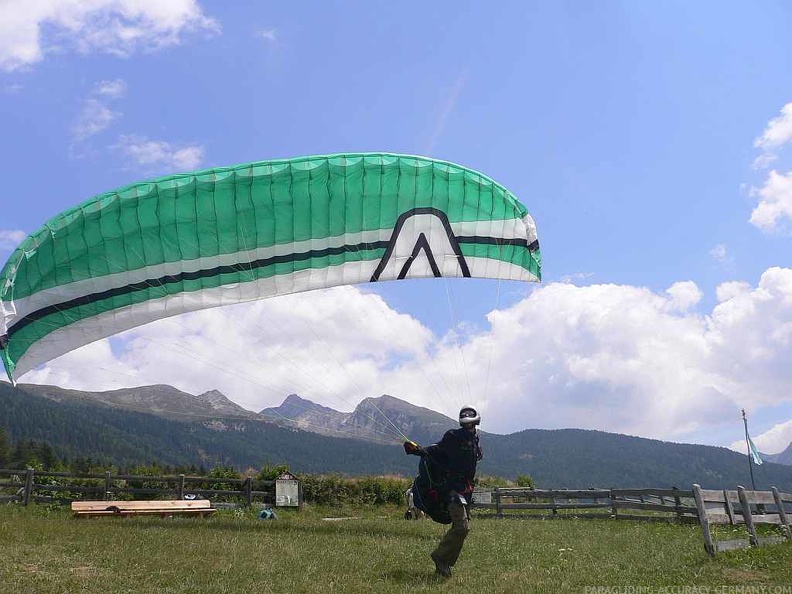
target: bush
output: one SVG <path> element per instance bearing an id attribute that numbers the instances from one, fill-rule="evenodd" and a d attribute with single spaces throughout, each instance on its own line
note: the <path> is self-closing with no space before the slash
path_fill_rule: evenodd
<path id="1" fill-rule="evenodd" d="M 404 493 L 410 487 L 411 481 L 407 479 L 392 477 L 375 477 L 345 478 L 338 475 L 301 475 L 303 498 L 308 503 L 322 505 L 360 504 L 370 504 L 374 505 L 391 504 L 401 505 L 404 501 Z"/>
<path id="2" fill-rule="evenodd" d="M 275 480 L 279 476 L 289 471 L 288 465 L 283 464 L 271 466 L 269 465 L 264 466 L 255 477 L 258 481 L 265 480 Z"/>
<path id="3" fill-rule="evenodd" d="M 533 489 L 535 486 L 533 479 L 530 475 L 518 475 L 516 481 L 517 487 L 523 487 Z"/>
<path id="4" fill-rule="evenodd" d="M 501 477 L 485 475 L 482 475 L 476 479 L 476 488 L 481 489 L 485 488 L 489 489 L 497 487 L 513 487 L 515 483 Z"/>

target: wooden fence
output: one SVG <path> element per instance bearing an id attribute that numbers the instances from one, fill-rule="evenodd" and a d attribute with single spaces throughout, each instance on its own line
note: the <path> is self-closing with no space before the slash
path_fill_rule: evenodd
<path id="1" fill-rule="evenodd" d="M 0 502 L 16 501 L 26 505 L 30 503 L 68 503 L 75 500 L 84 499 L 112 500 L 126 497 L 137 498 L 156 498 L 183 499 L 193 496 L 202 498 L 225 499 L 218 506 L 226 504 L 250 507 L 255 502 L 270 504 L 275 503 L 275 480 L 265 480 L 204 477 L 191 477 L 183 474 L 167 476 L 114 475 L 109 472 L 101 474 L 81 474 L 28 470 L 0 469 Z M 225 488 L 213 488 L 212 485 L 220 485 Z"/>
<path id="2" fill-rule="evenodd" d="M 160 499 L 211 498 L 215 507 L 251 507 L 254 503 L 275 504 L 275 480 L 261 480 L 187 476 L 183 474 L 167 476 L 150 476 L 111 474 L 82 474 L 28 470 L 0 469 L 0 502 L 39 503 L 56 503 L 65 504 L 82 499 L 103 500 L 126 499 Z M 569 516 L 592 518 L 602 517 L 633 520 L 666 520 L 698 523 L 698 513 L 693 491 L 674 488 L 608 489 L 552 489 L 496 488 L 491 491 L 482 490 L 476 493 L 474 507 L 477 517 L 547 518 Z"/>
<path id="3" fill-rule="evenodd" d="M 694 483 L 693 490 L 697 506 L 703 539 L 707 553 L 712 556 L 721 551 L 750 546 L 755 547 L 792 539 L 792 493 L 784 493 L 773 487 L 768 491 L 753 491 L 739 485 L 736 490 L 706 490 Z M 740 524 L 744 526 L 747 538 L 734 538 L 740 531 L 726 530 L 731 539 L 723 540 L 716 538 L 715 527 L 719 525 L 734 527 Z M 755 527 L 760 524 L 778 527 L 780 534 L 760 535 Z"/>
<path id="4" fill-rule="evenodd" d="M 692 491 L 657 488 L 627 489 L 585 489 L 581 490 L 559 489 L 495 488 L 487 498 L 486 493 L 477 493 L 474 508 L 487 511 L 483 514 L 498 517 L 535 517 L 540 518 L 570 515 L 585 517 L 606 517 L 619 519 L 697 521 L 697 511 Z"/>

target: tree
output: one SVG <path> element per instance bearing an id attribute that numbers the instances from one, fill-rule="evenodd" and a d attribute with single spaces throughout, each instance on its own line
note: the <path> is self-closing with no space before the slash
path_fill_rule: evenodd
<path id="1" fill-rule="evenodd" d="M 58 464 L 58 460 L 53 448 L 47 441 L 42 441 L 37 443 L 37 457 L 42 463 L 44 470 L 52 470 Z"/>
<path id="2" fill-rule="evenodd" d="M 5 468 L 9 465 L 11 456 L 11 447 L 10 440 L 4 428 L 0 428 L 0 468 Z"/>
<path id="3" fill-rule="evenodd" d="M 534 481 L 530 475 L 518 475 L 516 481 L 518 487 L 522 487 L 534 489 Z"/>
<path id="4" fill-rule="evenodd" d="M 35 466 L 38 465 L 38 460 L 36 457 L 36 453 L 35 442 L 32 440 L 22 440 L 15 443 L 11 451 L 10 463 L 10 467 L 16 469 L 24 469 L 31 465 Z"/>

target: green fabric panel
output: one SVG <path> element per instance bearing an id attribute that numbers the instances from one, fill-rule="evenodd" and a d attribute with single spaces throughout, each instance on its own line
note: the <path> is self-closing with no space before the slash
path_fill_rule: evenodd
<path id="1" fill-rule="evenodd" d="M 401 214 L 416 207 L 433 207 L 444 211 L 452 223 L 524 216 L 528 211 L 505 188 L 477 172 L 456 165 L 421 157 L 387 154 L 344 154 L 245 164 L 159 178 L 129 185 L 97 196 L 51 219 L 18 247 L 0 273 L 0 302 L 10 302 L 62 285 L 167 263 L 181 271 L 181 262 L 252 250 L 257 248 L 392 228 Z M 3 353 L 7 367 L 36 340 L 49 331 L 95 313 L 147 299 L 147 290 L 59 313 L 54 313 L 16 333 Z M 255 273 L 269 275 L 381 256 L 370 252 L 352 252 L 304 261 L 291 260 Z M 465 245 L 462 251 L 508 260 L 540 276 L 540 255 L 523 249 L 507 250 Z M 197 285 L 194 280 L 172 285 L 168 292 L 206 288 L 206 278 Z M 210 282 L 243 282 L 244 278 L 220 276 Z M 152 289 L 149 298 L 162 289 Z"/>
<path id="2" fill-rule="evenodd" d="M 541 257 L 539 251 L 531 252 L 527 249 L 521 246 L 505 245 L 501 246 L 468 244 L 459 245 L 464 257 L 473 257 L 488 258 L 508 262 L 519 266 L 530 272 L 539 279 L 541 276 Z"/>
<path id="3" fill-rule="evenodd" d="M 445 211 L 452 221 L 494 218 L 525 215 L 525 209 L 503 188 L 483 176 L 460 167 L 421 158 L 386 155 L 353 155 L 297 159 L 293 161 L 250 164 L 171 177 L 136 184 L 99 196 L 51 220 L 44 229 L 25 242 L 8 262 L 18 261 L 19 269 L 15 272 L 4 269 L 1 279 L 15 277 L 14 293 L 2 292 L 0 298 L 20 298 L 39 290 L 90 277 L 162 263 L 229 253 L 257 246 L 286 243 L 393 226 L 398 215 L 409 208 L 432 205 Z M 238 210 L 240 194 L 248 197 L 251 214 Z M 34 247 L 38 244 L 30 261 L 20 255 Z M 52 242 L 45 231 L 52 230 Z"/>

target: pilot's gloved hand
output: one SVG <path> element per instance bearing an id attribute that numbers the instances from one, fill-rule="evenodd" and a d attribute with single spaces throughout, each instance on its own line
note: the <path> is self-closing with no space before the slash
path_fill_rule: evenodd
<path id="1" fill-rule="evenodd" d="M 406 454 L 411 455 L 417 455 L 421 456 L 425 453 L 422 447 L 414 442 L 408 440 L 403 443 L 403 446 Z"/>

